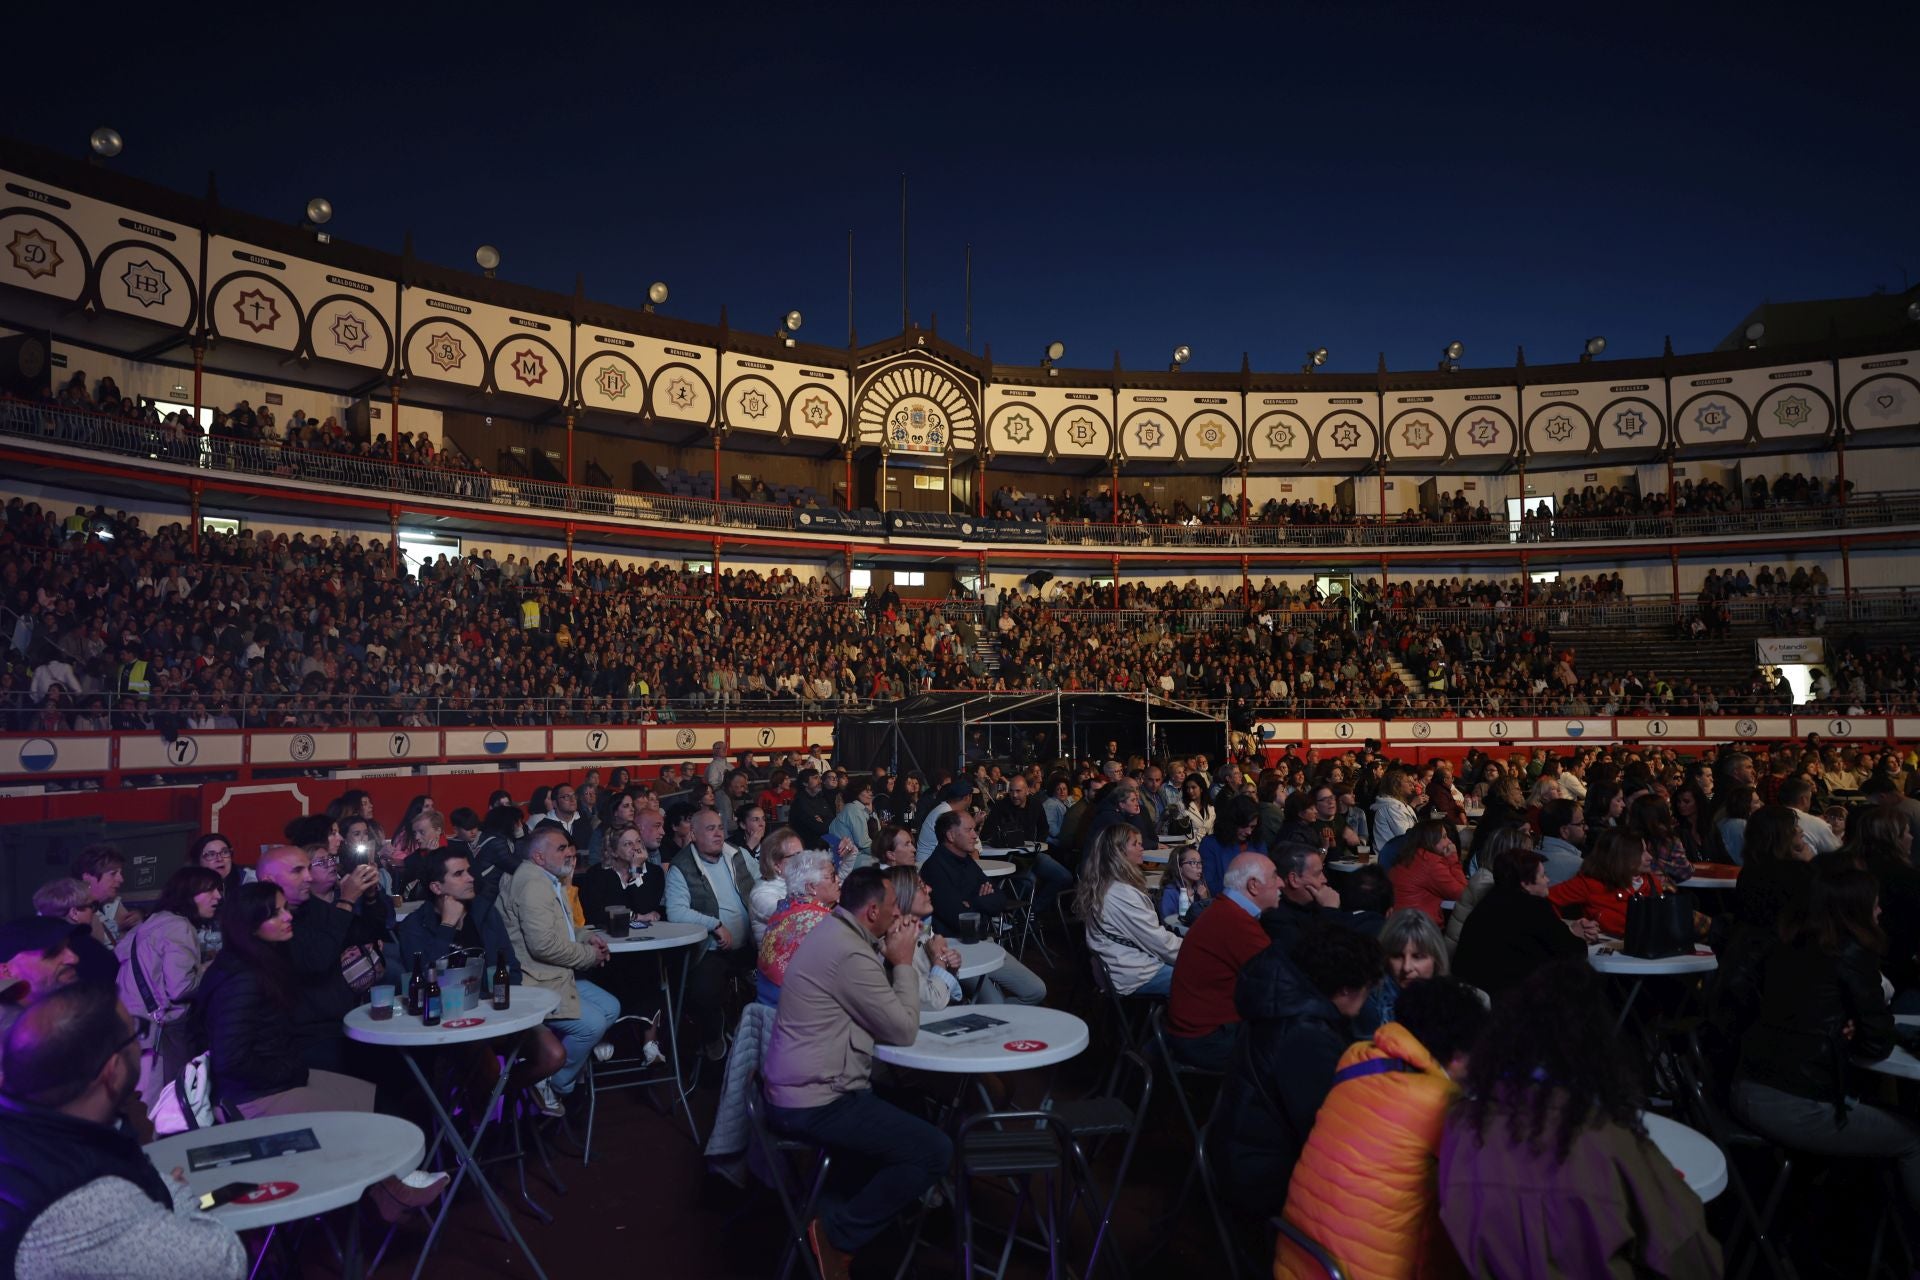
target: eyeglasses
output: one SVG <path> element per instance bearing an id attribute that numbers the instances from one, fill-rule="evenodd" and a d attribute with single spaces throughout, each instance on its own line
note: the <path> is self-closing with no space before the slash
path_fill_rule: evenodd
<path id="1" fill-rule="evenodd" d="M 310 866 L 314 868 L 325 868 L 329 869 L 336 868 L 341 864 L 338 856 L 325 855 L 311 859 Z"/>

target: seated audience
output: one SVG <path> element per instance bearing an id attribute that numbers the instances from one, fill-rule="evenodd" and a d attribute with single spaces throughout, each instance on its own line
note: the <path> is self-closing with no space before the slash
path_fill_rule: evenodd
<path id="1" fill-rule="evenodd" d="M 1331 1247 L 1350 1280 L 1405 1280 L 1462 1274 L 1459 1262 L 1439 1218 L 1436 1159 L 1447 1110 L 1458 1097 L 1472 1047 L 1488 1021 L 1485 1006 L 1474 990 L 1441 974 L 1406 988 L 1395 1006 L 1395 1018 L 1344 1052 L 1292 1175 L 1285 1201 L 1285 1218 L 1311 1238 Z M 1316 1276 L 1283 1241 L 1276 1251 L 1274 1275 L 1285 1280 Z M 1406 918 L 1426 924 L 1424 915 L 1411 911 Z"/>
<path id="2" fill-rule="evenodd" d="M 1652 868 L 1652 857 L 1643 840 L 1624 831 L 1611 829 L 1598 833 L 1578 875 L 1549 889 L 1549 901 L 1565 918 L 1594 920 L 1602 934 L 1617 939 L 1625 937 L 1627 904 L 1630 898 L 1652 896 L 1664 892 L 1664 886 Z"/>
<path id="3" fill-rule="evenodd" d="M 78 961 L 72 946 L 74 930 L 64 923 L 32 915 L 0 926 L 0 1034 L 4 1033 L 26 1004 L 78 979 Z"/>
<path id="4" fill-rule="evenodd" d="M 1169 994 L 1182 939 L 1161 923 L 1142 874 L 1143 850 L 1138 829 L 1122 822 L 1104 829 L 1084 860 L 1075 898 L 1076 911 L 1085 925 L 1087 946 L 1106 966 L 1115 992 L 1120 995 L 1164 996 Z"/>
<path id="5" fill-rule="evenodd" d="M 798 835 L 789 828 L 782 828 L 762 840 L 759 849 L 757 871 L 758 877 L 749 894 L 749 915 L 753 945 L 757 948 L 764 940 L 769 920 L 788 896 L 783 867 L 803 846 Z M 745 858 L 744 851 L 731 856 Z"/>
<path id="6" fill-rule="evenodd" d="M 1878 887 L 1870 873 L 1825 857 L 1818 861 L 1803 908 L 1782 922 L 1782 943 L 1764 961 L 1758 1022 L 1744 1035 L 1732 1096 L 1736 1113 L 1758 1132 L 1792 1152 L 1886 1159 L 1896 1166 L 1909 1219 L 1920 1212 L 1920 1127 L 1911 1118 L 1862 1099 L 1858 1064 L 1883 1060 L 1894 1050 L 1894 1022 L 1879 976 L 1887 939 L 1878 924 Z"/>
<path id="7" fill-rule="evenodd" d="M 1373 1034 L 1380 1026 L 1394 1020 L 1397 1001 L 1409 984 L 1449 975 L 1449 955 L 1444 939 L 1424 912 L 1402 907 L 1390 915 L 1377 935 L 1384 962 L 1384 975 L 1371 989 L 1364 1007 L 1353 1018 L 1353 1033 L 1361 1038 Z"/>
<path id="8" fill-rule="evenodd" d="M 964 938 L 958 918 L 962 913 L 978 913 L 983 931 L 1018 906 L 1011 893 L 996 886 L 979 866 L 978 838 L 971 812 L 953 809 L 933 817 L 937 846 L 919 869 L 929 888 L 935 926 L 947 937 Z M 1033 1005 L 1043 1002 L 1047 989 L 1041 979 L 1010 954 L 994 972 L 974 981 L 973 998 L 981 1004 L 1006 1003 Z"/>
<path id="9" fill-rule="evenodd" d="M 1290 952 L 1276 942 L 1249 963 L 1239 982 L 1235 1003 L 1245 1025 L 1224 1082 L 1211 1127 L 1221 1193 L 1244 1210 L 1269 1215 L 1282 1209 L 1294 1166 L 1333 1081 L 1337 1064 L 1352 1040 L 1351 1019 L 1360 1011 L 1381 971 L 1381 948 L 1373 939 L 1331 923 L 1302 932 Z"/>
<path id="10" fill-rule="evenodd" d="M 259 881 L 280 888 L 293 922 L 292 936 L 283 952 L 293 971 L 293 1032 L 298 1050 L 306 1064 L 339 1074 L 347 1070 L 349 1054 L 341 1019 L 384 974 L 381 951 L 387 932 L 388 912 L 378 892 L 378 872 L 365 864 L 340 877 L 330 861 L 317 874 L 305 850 L 285 845 L 269 849 L 259 860 Z"/>
<path id="11" fill-rule="evenodd" d="M 1184 935 L 1199 912 L 1214 899 L 1204 877 L 1204 861 L 1196 846 L 1186 846 L 1175 850 L 1170 856 L 1167 870 L 1159 895 L 1159 910 L 1162 923 L 1176 934 Z"/>
<path id="12" fill-rule="evenodd" d="M 1443 922 L 1442 902 L 1456 901 L 1466 888 L 1467 876 L 1459 861 L 1459 852 L 1444 822 L 1424 821 L 1412 828 L 1409 840 L 1389 869 L 1397 906 L 1423 911 L 1438 928 Z"/>
<path id="13" fill-rule="evenodd" d="M 777 1006 L 787 967 L 804 937 L 830 915 L 840 896 L 840 880 L 835 871 L 832 856 L 824 850 L 799 850 L 794 836 L 795 850 L 781 860 L 785 891 L 782 903 L 769 920 L 758 952 L 757 981 L 761 1001 Z"/>
<path id="14" fill-rule="evenodd" d="M 961 955 L 949 942 L 934 931 L 931 922 L 932 908 L 930 892 L 912 862 L 911 849 L 906 862 L 888 866 L 882 869 L 901 914 L 919 921 L 920 944 L 915 951 L 913 960 L 920 992 L 920 1005 L 923 1012 L 937 1011 L 963 999 L 963 992 L 957 973 L 963 963 Z"/>
<path id="15" fill-rule="evenodd" d="M 556 825 L 537 828 L 523 840 L 520 865 L 502 888 L 499 905 L 523 978 L 528 984 L 552 991 L 560 1001 L 547 1022 L 564 1047 L 564 1062 L 559 1071 L 533 1085 L 543 1110 L 554 1114 L 573 1091 L 592 1051 L 621 1012 L 619 1003 L 610 993 L 577 974 L 607 964 L 609 954 L 604 936 L 590 932 L 582 938 L 573 921 L 564 892 L 576 855 L 564 829 Z"/>
<path id="16" fill-rule="evenodd" d="M 82 880 L 61 878 L 46 883 L 34 892 L 33 904 L 37 915 L 67 924 L 72 930 L 71 944 L 79 962 L 79 981 L 113 985 L 116 980 L 118 965 L 101 923 L 102 909 Z"/>
<path id="17" fill-rule="evenodd" d="M 1324 856 L 1317 846 L 1287 845 L 1269 851 L 1269 856 L 1281 879 L 1279 900 L 1273 908 L 1262 913 L 1261 923 L 1273 941 L 1290 942 L 1292 936 L 1313 923 L 1327 919 L 1340 907 L 1340 896 L 1329 885 L 1324 868 Z"/>
<path id="18" fill-rule="evenodd" d="M 1756 810 L 1746 822 L 1741 869 L 1733 893 L 1733 914 L 1736 921 L 1770 936 L 1776 934 L 1786 913 L 1797 911 L 1807 898 L 1813 874 L 1814 851 L 1792 810 L 1782 805 L 1769 805 Z"/>
<path id="19" fill-rule="evenodd" d="M 1515 843 L 1491 859 L 1492 884 L 1463 929 L 1452 959 L 1455 975 L 1497 999 L 1540 967 L 1559 959 L 1584 961 L 1586 944 L 1599 939 L 1602 930 L 1597 919 L 1563 921 L 1548 898 L 1550 885 L 1544 857 Z"/>
<path id="20" fill-rule="evenodd" d="M 1577 875 L 1584 858 L 1583 849 L 1587 836 L 1584 814 L 1577 802 L 1568 797 L 1542 805 L 1540 823 L 1541 839 L 1536 850 L 1544 860 L 1549 885 L 1557 885 Z M 1491 857 L 1475 857 L 1483 868 L 1491 862 Z"/>
<path id="21" fill-rule="evenodd" d="M 834 1156 L 829 1194 L 807 1231 L 822 1277 L 846 1280 L 853 1257 L 951 1168 L 953 1146 L 943 1131 L 880 1098 L 870 1085 L 875 1044 L 907 1045 L 918 1036 L 920 1004 L 913 954 L 919 943 L 918 922 L 899 914 L 895 896 L 878 868 L 861 868 L 849 874 L 831 918 L 812 930 L 790 960 L 763 1068 L 769 1119 L 776 1129 L 827 1148 Z"/>
<path id="22" fill-rule="evenodd" d="M 200 1212 L 181 1169 L 161 1174 L 117 1117 L 136 1091 L 140 1072 L 137 1028 L 111 987 L 75 984 L 42 996 L 6 1030 L 0 1058 L 0 1272 L 27 1280 L 73 1280 L 78 1277 L 125 1277 L 131 1280 L 239 1280 L 248 1273 L 248 1252 L 230 1227 Z"/>
<path id="23" fill-rule="evenodd" d="M 1232 795 L 1219 805 L 1213 832 L 1200 841 L 1199 848 L 1203 861 L 1204 879 L 1209 891 L 1217 895 L 1224 891 L 1224 875 L 1231 862 L 1248 853 L 1266 853 L 1255 835 L 1259 820 L 1258 806 L 1250 796 Z"/>
<path id="24" fill-rule="evenodd" d="M 743 856 L 726 848 L 724 819 L 712 809 L 701 809 L 688 818 L 692 842 L 673 859 L 667 875 L 666 908 L 669 922 L 701 924 L 710 934 L 686 978 L 686 1010 L 694 1025 L 697 1039 L 709 1061 L 720 1062 L 725 1058 L 724 1001 L 728 974 L 747 974 L 757 956 L 751 932 L 750 905 L 755 876 Z M 771 836 L 762 848 L 774 847 Z"/>
<path id="25" fill-rule="evenodd" d="M 1450 1114 L 1439 1148 L 1438 1183 L 1441 1220 L 1467 1274 L 1492 1280 L 1534 1280 L 1551 1276 L 1656 1276 L 1704 1280 L 1722 1275 L 1721 1249 L 1706 1225 L 1704 1206 L 1645 1133 L 1638 1071 L 1627 1055 L 1628 1042 L 1617 1035 L 1597 978 L 1584 967 L 1555 962 L 1538 970 L 1495 1005 L 1490 1023 L 1473 1048 L 1462 1095 Z"/>
<path id="26" fill-rule="evenodd" d="M 140 1097 L 151 1107 L 165 1083 L 173 1080 L 196 1051 L 188 1029 L 193 996 L 213 957 L 203 944 L 203 930 L 214 920 L 225 893 L 220 875 L 205 866 L 185 866 L 170 875 L 150 916 L 123 936 L 115 953 L 120 963 L 116 981 L 121 1002 L 134 1014 L 141 1036 Z"/>
<path id="27" fill-rule="evenodd" d="M 1261 852 L 1238 855 L 1227 869 L 1223 900 L 1199 916 L 1183 940 L 1169 994 L 1166 1023 L 1169 1051 L 1189 1066 L 1215 1071 L 1224 1070 L 1241 1033 L 1241 1017 L 1234 998 L 1243 969 L 1271 945 L 1259 918 L 1278 902 L 1282 884 L 1272 862 Z"/>
<path id="28" fill-rule="evenodd" d="M 125 858 L 118 848 L 110 844 L 95 844 L 83 848 L 76 862 L 75 875 L 85 886 L 88 894 L 99 908 L 95 930 L 96 940 L 109 948 L 116 945 L 121 934 L 139 923 L 140 913 L 124 907 L 120 897 L 125 875 Z"/>

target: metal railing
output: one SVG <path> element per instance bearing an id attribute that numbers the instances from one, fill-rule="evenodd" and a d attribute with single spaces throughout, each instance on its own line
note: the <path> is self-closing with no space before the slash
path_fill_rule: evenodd
<path id="1" fill-rule="evenodd" d="M 404 464 L 360 454 L 295 449 L 267 443 L 204 435 L 43 403 L 0 398 L 0 435 L 48 441 L 107 455 L 379 493 L 403 494 L 491 506 L 724 529 L 781 532 L 803 530 L 799 508 L 738 501 L 721 501 L 560 483 L 460 469 Z M 1049 520 L 1044 523 L 1048 545 L 1114 549 L 1159 547 L 1234 550 L 1524 546 L 1597 541 L 1640 541 L 1789 532 L 1819 532 L 1920 524 L 1920 492 L 1856 492 L 1845 505 L 1795 506 L 1678 516 L 1560 517 L 1513 522 L 1358 521 L 1344 524 L 1150 525 Z M 971 537 L 953 534 L 956 541 L 993 542 L 993 530 L 985 526 Z"/>

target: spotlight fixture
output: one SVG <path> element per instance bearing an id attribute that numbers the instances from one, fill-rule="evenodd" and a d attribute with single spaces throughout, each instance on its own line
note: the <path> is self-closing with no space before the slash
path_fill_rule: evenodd
<path id="1" fill-rule="evenodd" d="M 475 261 L 486 277 L 493 278 L 501 260 L 501 255 L 497 248 L 490 244 L 483 244 L 475 251 Z"/>
<path id="2" fill-rule="evenodd" d="M 647 292 L 648 302 L 642 307 L 645 313 L 653 313 L 656 306 L 665 304 L 669 296 L 669 289 L 665 282 L 655 281 L 649 287 Z"/>
<path id="3" fill-rule="evenodd" d="M 94 155 L 101 159 L 111 159 L 122 153 L 124 142 L 118 131 L 110 127 L 102 126 L 91 132 L 90 139 L 90 147 Z"/>
<path id="4" fill-rule="evenodd" d="M 1607 344 L 1605 337 L 1596 335 L 1587 339 L 1580 359 L 1582 363 L 1590 362 L 1605 351 Z"/>
<path id="5" fill-rule="evenodd" d="M 1464 353 L 1464 344 L 1458 340 L 1452 340 L 1443 349 L 1441 359 L 1437 367 L 1440 372 L 1458 372 L 1458 363 Z"/>
<path id="6" fill-rule="evenodd" d="M 1051 342 L 1046 346 L 1041 363 L 1041 367 L 1048 370 L 1048 376 L 1053 377 L 1058 377 L 1058 370 L 1054 367 L 1059 360 L 1063 358 L 1066 348 L 1063 342 L 1056 340 Z"/>
<path id="7" fill-rule="evenodd" d="M 1907 307 L 1906 314 L 1909 321 L 1916 322 L 1920 322 L 1920 300 L 1912 303 Z"/>
<path id="8" fill-rule="evenodd" d="M 1308 351 L 1302 369 L 1303 374 L 1310 374 L 1326 363 L 1328 356 L 1328 350 L 1324 347 L 1319 347 Z"/>
<path id="9" fill-rule="evenodd" d="M 1744 333 L 1744 339 L 1748 349 L 1761 347 L 1765 334 L 1765 326 L 1763 322 L 1756 321 L 1746 326 Z"/>
<path id="10" fill-rule="evenodd" d="M 327 223 L 333 215 L 333 208 L 329 200 L 323 197 L 314 197 L 307 202 L 305 208 L 305 215 L 307 222 L 317 226 Z"/>
<path id="11" fill-rule="evenodd" d="M 1183 344 L 1176 347 L 1172 352 L 1169 371 L 1176 372 L 1191 360 L 1191 348 L 1187 345 Z"/>
<path id="12" fill-rule="evenodd" d="M 803 326 L 803 314 L 798 310 L 789 310 L 782 318 L 775 336 L 789 346 L 795 345 L 791 334 Z"/>

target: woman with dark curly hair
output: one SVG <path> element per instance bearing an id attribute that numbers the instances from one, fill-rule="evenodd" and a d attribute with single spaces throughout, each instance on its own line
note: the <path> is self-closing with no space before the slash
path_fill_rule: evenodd
<path id="1" fill-rule="evenodd" d="M 1463 1098 L 1452 1110 L 1439 1152 L 1440 1217 L 1468 1273 L 1491 1280 L 1546 1280 L 1553 1277 L 1615 1276 L 1718 1277 L 1722 1272 L 1721 1248 L 1706 1227 L 1703 1204 L 1645 1133 L 1638 1071 L 1612 1030 L 1596 976 L 1576 963 L 1558 962 L 1540 969 L 1496 1006 L 1490 1024 L 1472 1051 Z"/>

